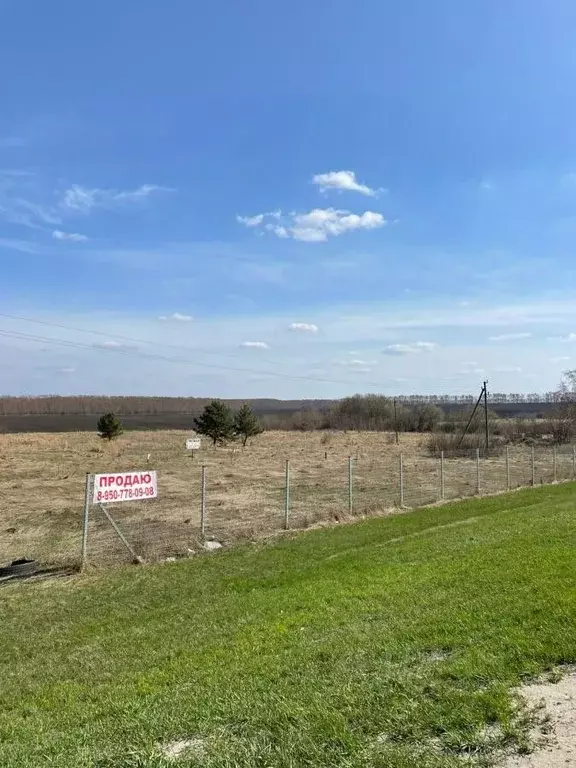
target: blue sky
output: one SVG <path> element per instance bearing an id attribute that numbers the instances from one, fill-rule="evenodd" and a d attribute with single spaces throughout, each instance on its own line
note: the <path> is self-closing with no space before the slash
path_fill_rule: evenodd
<path id="1" fill-rule="evenodd" d="M 574 102 L 576 5 L 568 0 L 479 0 L 312 2 L 191 3 L 178 0 L 87 4 L 57 0 L 50 4 L 0 0 L 0 102 L 0 311 L 1 348 L 0 393 L 88 392 L 238 396 L 331 397 L 359 391 L 404 392 L 470 392 L 487 376 L 493 391 L 543 391 L 555 387 L 563 370 L 576 365 L 575 243 L 576 237 L 576 108 Z"/>

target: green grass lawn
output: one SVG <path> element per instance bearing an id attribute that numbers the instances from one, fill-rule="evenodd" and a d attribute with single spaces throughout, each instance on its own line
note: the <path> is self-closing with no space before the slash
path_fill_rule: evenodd
<path id="1" fill-rule="evenodd" d="M 424 768 L 490 764 L 496 749 L 526 749 L 526 720 L 519 713 L 511 687 L 559 664 L 576 661 L 575 580 L 576 487 L 563 485 L 417 511 L 389 518 L 303 533 L 271 544 L 252 546 L 177 563 L 113 570 L 62 581 L 11 585 L 0 588 L 0 767 L 125 768 L 176 766 L 285 768 L 334 767 Z M 176 762 L 163 756 L 156 745 L 193 738 L 193 748 Z"/>

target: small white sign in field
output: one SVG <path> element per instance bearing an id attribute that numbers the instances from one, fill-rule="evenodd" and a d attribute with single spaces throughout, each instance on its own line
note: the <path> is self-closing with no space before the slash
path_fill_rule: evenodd
<path id="1" fill-rule="evenodd" d="M 98 504 L 156 498 L 158 496 L 157 477 L 157 472 L 148 470 L 119 473 L 95 474 L 93 484 L 93 503 Z"/>
<path id="2" fill-rule="evenodd" d="M 192 438 L 186 440 L 186 449 L 189 450 L 200 450 L 201 446 L 201 439 L 199 438 Z"/>

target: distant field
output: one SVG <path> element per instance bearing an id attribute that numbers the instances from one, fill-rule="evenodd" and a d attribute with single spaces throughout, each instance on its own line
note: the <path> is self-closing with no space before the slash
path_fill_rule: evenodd
<path id="1" fill-rule="evenodd" d="M 85 473 L 153 468 L 159 471 L 159 500 L 114 505 L 113 514 L 138 553 L 148 561 L 185 554 L 199 547 L 201 464 L 207 467 L 206 533 L 224 542 L 262 538 L 278 532 L 283 527 L 286 459 L 290 460 L 291 486 L 289 524 L 293 529 L 349 519 L 348 456 L 353 460 L 353 517 L 392 514 L 400 506 L 399 453 L 404 455 L 404 506 L 413 507 L 439 501 L 441 489 L 440 462 L 426 453 L 427 435 L 405 434 L 397 447 L 392 434 L 369 432 L 267 432 L 243 449 L 239 446 L 213 449 L 206 441 L 195 459 L 183 448 L 188 431 L 131 431 L 109 445 L 92 433 L 0 435 L 0 565 L 21 556 L 34 557 L 49 565 L 72 565 L 79 559 Z M 125 562 L 128 555 L 100 510 L 92 509 L 89 543 L 91 562 L 96 565 Z M 477 467 L 471 452 L 445 461 L 445 499 L 476 495 Z M 481 493 L 492 493 L 506 489 L 505 459 L 502 455 L 480 461 Z M 510 488 L 531 484 L 530 454 L 525 448 L 510 452 Z M 535 482 L 550 482 L 554 479 L 551 450 L 537 450 Z M 573 478 L 572 455 L 558 454 L 557 479 Z"/>
<path id="2" fill-rule="evenodd" d="M 492 765 L 502 751 L 527 750 L 527 719 L 510 690 L 522 681 L 576 659 L 576 590 L 574 577 L 575 487 L 570 484 L 455 504 L 301 534 L 267 545 L 250 545 L 173 564 L 115 569 L 40 584 L 13 584 L 0 588 L 0 765 L 6 768 L 193 768 L 476 768 Z M 169 760 L 167 752 L 182 748 L 179 760 Z"/>
<path id="3" fill-rule="evenodd" d="M 74 431 L 89 431 L 94 429 L 99 413 L 86 415 L 70 413 L 42 414 L 23 415 L 19 414 L 0 415 L 0 433 L 39 432 L 51 432 L 62 433 Z M 183 429 L 192 429 L 194 416 L 190 411 L 179 413 L 144 413 L 121 416 L 127 430 Z M 557 407 L 554 403 L 542 402 L 514 403 L 490 404 L 490 410 L 503 418 L 520 417 L 534 417 L 538 415 L 545 415 Z M 255 412 L 260 415 L 271 414 L 286 415 L 297 411 L 304 407 L 309 408 L 314 406 L 313 402 L 256 400 L 252 402 Z M 451 403 L 442 406 L 447 414 L 470 406 Z M 331 401 L 318 401 L 317 407 L 329 407 Z M 198 413 L 203 409 L 199 404 L 196 409 Z M 235 401 L 234 406 L 238 407 L 239 401 Z"/>

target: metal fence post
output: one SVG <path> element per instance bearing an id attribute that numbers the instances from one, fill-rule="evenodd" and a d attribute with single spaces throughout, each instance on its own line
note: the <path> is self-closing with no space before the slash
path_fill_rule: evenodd
<path id="1" fill-rule="evenodd" d="M 506 488 L 509 492 L 510 488 L 510 469 L 509 452 L 509 448 L 510 447 L 506 446 L 506 457 L 505 455 L 506 461 Z"/>
<path id="2" fill-rule="evenodd" d="M 205 535 L 206 509 L 206 466 L 202 464 L 201 473 L 201 507 L 200 530 L 203 539 Z"/>
<path id="3" fill-rule="evenodd" d="M 533 488 L 535 485 L 535 449 L 533 445 L 531 448 L 531 484 Z"/>
<path id="4" fill-rule="evenodd" d="M 444 464 L 444 451 L 441 451 L 440 462 L 440 499 L 443 501 L 445 498 L 445 487 Z"/>
<path id="5" fill-rule="evenodd" d="M 399 484 L 400 502 L 400 506 L 403 507 L 404 505 L 404 472 L 403 459 L 403 455 L 404 454 L 400 453 L 399 458 Z"/>
<path id="6" fill-rule="evenodd" d="M 85 480 L 84 512 L 83 517 L 83 529 L 81 555 L 81 569 L 84 569 L 87 563 L 88 534 L 90 503 L 91 503 L 90 495 L 92 483 L 92 475 L 87 472 Z"/>
<path id="7" fill-rule="evenodd" d="M 553 482 L 557 482 L 557 450 L 556 446 L 553 446 Z"/>
<path id="8" fill-rule="evenodd" d="M 288 530 L 289 526 L 290 493 L 290 463 L 288 459 L 286 459 L 285 466 L 285 494 L 284 517 L 284 530 Z"/>
<path id="9" fill-rule="evenodd" d="M 476 450 L 476 470 L 477 468 L 476 476 L 477 474 L 476 483 L 476 494 L 480 496 L 480 450 L 478 447 Z"/>
<path id="10" fill-rule="evenodd" d="M 353 457 L 349 455 L 348 460 L 348 502 L 349 514 L 353 514 Z"/>

